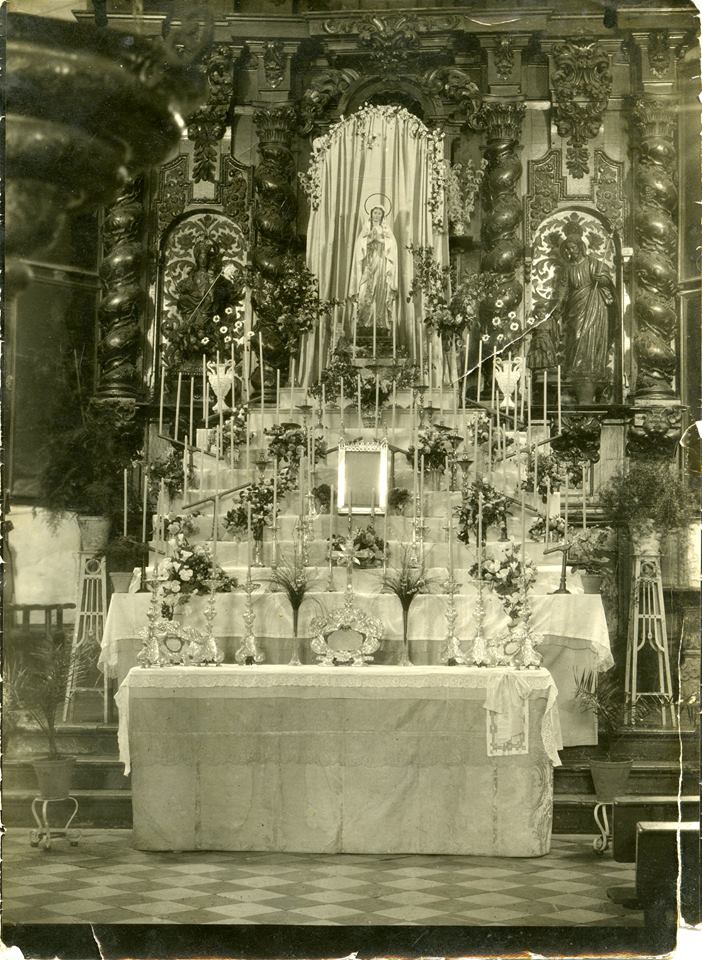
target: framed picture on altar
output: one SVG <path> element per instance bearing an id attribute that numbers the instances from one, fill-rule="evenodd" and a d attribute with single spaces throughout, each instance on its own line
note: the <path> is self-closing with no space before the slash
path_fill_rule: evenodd
<path id="1" fill-rule="evenodd" d="M 387 508 L 388 480 L 388 447 L 386 439 L 378 441 L 361 439 L 347 443 L 342 438 L 339 443 L 338 452 L 338 488 L 337 509 L 339 513 L 369 514 L 373 511 L 384 514 Z"/>

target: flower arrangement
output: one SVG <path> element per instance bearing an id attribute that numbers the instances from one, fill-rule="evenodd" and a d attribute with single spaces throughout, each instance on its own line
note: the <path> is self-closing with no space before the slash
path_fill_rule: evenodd
<path id="1" fill-rule="evenodd" d="M 281 423 L 265 429 L 265 434 L 270 437 L 268 448 L 269 455 L 278 459 L 279 463 L 288 463 L 294 470 L 298 469 L 301 458 L 306 454 L 308 447 L 308 430 L 296 424 L 290 423 Z M 327 458 L 327 443 L 322 437 L 314 436 L 314 465 Z"/>
<path id="2" fill-rule="evenodd" d="M 200 516 L 200 511 L 194 511 L 184 514 L 169 513 L 163 518 L 165 539 L 168 541 L 174 541 L 174 546 L 178 537 L 189 537 L 196 533 L 198 529 L 198 525 L 195 520 Z"/>
<path id="3" fill-rule="evenodd" d="M 490 436 L 489 423 L 490 425 L 490 419 L 488 415 L 484 413 L 480 413 L 472 420 L 467 429 L 466 436 L 466 446 L 469 447 L 473 445 L 475 441 L 475 434 L 477 429 L 477 440 L 478 444 L 488 443 Z"/>
<path id="4" fill-rule="evenodd" d="M 565 480 L 567 469 L 569 480 L 574 487 L 582 483 L 582 472 L 580 466 L 570 461 L 564 461 L 549 454 L 539 453 L 537 467 L 534 446 L 526 452 L 526 460 L 524 474 L 521 481 L 521 487 L 529 492 L 534 492 L 535 480 L 535 469 L 537 469 L 536 485 L 537 491 L 545 502 L 549 488 L 551 492 L 558 491 Z"/>
<path id="5" fill-rule="evenodd" d="M 459 336 L 476 320 L 481 301 L 487 296 L 495 292 L 502 281 L 499 274 L 488 272 L 470 275 L 457 284 L 454 268 L 442 265 L 435 257 L 433 248 L 411 245 L 407 246 L 413 257 L 414 271 L 407 298 L 408 302 L 420 294 L 422 295 L 423 321 L 427 327 L 443 336 Z"/>
<path id="6" fill-rule="evenodd" d="M 476 561 L 468 571 L 471 577 L 488 583 L 490 587 L 499 597 L 507 613 L 512 619 L 516 619 L 523 613 L 526 595 L 536 580 L 536 567 L 531 560 L 523 561 L 520 545 L 510 542 L 509 546 L 499 561 L 488 556 L 483 559 L 480 572 Z"/>
<path id="7" fill-rule="evenodd" d="M 406 488 L 394 487 L 389 491 L 388 498 L 388 507 L 396 513 L 401 515 L 411 500 L 411 492 Z"/>
<path id="8" fill-rule="evenodd" d="M 138 461 L 140 466 L 148 471 L 148 493 L 149 501 L 153 506 L 157 503 L 162 480 L 166 491 L 171 499 L 183 490 L 183 481 L 184 475 L 183 456 L 173 449 L 166 456 L 150 461 L 143 458 Z M 188 486 L 192 487 L 195 480 L 195 473 L 190 463 L 188 469 Z"/>
<path id="9" fill-rule="evenodd" d="M 198 595 L 209 594 L 213 580 L 217 592 L 231 592 L 237 585 L 236 579 L 226 575 L 213 559 L 208 544 L 199 544 L 191 545 L 184 533 L 179 533 L 173 538 L 174 548 L 172 555 L 160 561 L 155 571 L 155 578 L 161 593 L 161 604 L 162 616 L 167 619 L 171 619 L 176 606 L 194 594 Z"/>
<path id="10" fill-rule="evenodd" d="M 353 561 L 362 567 L 370 567 L 378 565 L 383 560 L 386 546 L 385 541 L 376 533 L 373 522 L 366 527 L 357 530 L 353 539 Z M 347 538 L 341 535 L 333 534 L 330 547 L 332 559 L 339 563 L 344 562 Z"/>
<path id="11" fill-rule="evenodd" d="M 610 571 L 614 565 L 616 546 L 614 540 L 614 530 L 610 527 L 592 527 L 585 530 L 578 531 L 573 538 L 569 551 L 568 558 L 569 563 L 574 571 L 581 570 L 588 575 L 601 576 Z"/>
<path id="12" fill-rule="evenodd" d="M 479 520 L 479 514 L 480 494 L 482 494 L 482 533 L 483 543 L 486 539 L 488 528 L 496 526 L 503 527 L 507 521 L 507 516 L 511 514 L 508 498 L 502 494 L 484 478 L 480 478 L 473 482 L 465 489 L 462 503 L 453 511 L 458 521 L 457 530 L 457 539 L 465 544 L 469 544 L 471 531 L 477 540 Z"/>
<path id="13" fill-rule="evenodd" d="M 421 470 L 421 458 L 424 457 L 424 470 L 436 470 L 441 472 L 445 470 L 447 457 L 453 457 L 453 435 L 447 427 L 432 424 L 428 427 L 419 429 L 417 433 L 417 452 L 418 460 Z M 413 465 L 415 447 L 411 445 L 406 454 L 407 462 Z"/>
<path id="14" fill-rule="evenodd" d="M 456 235 L 461 235 L 467 231 L 487 165 L 487 161 L 482 159 L 479 167 L 475 167 L 471 159 L 464 164 L 445 161 L 445 193 L 447 217 Z"/>
<path id="15" fill-rule="evenodd" d="M 319 293 L 319 283 L 314 274 L 308 269 L 302 256 L 295 254 L 288 254 L 280 260 L 275 277 L 271 279 L 260 272 L 255 272 L 252 277 L 252 298 L 258 321 L 258 331 L 262 336 L 264 353 L 275 363 L 280 363 L 296 352 L 300 337 L 304 333 L 327 325 L 338 302 L 333 300 L 321 300 Z"/>
<path id="16" fill-rule="evenodd" d="M 340 397 L 341 389 L 341 383 L 343 382 L 345 398 L 351 397 L 356 387 L 356 368 L 353 363 L 351 347 L 345 339 L 340 339 L 336 346 L 328 363 L 324 369 L 318 382 L 311 387 L 309 391 L 310 395 L 321 400 L 324 386 L 324 395 L 327 402 L 334 402 Z"/>
<path id="17" fill-rule="evenodd" d="M 229 416 L 222 421 L 222 452 L 226 457 L 232 445 L 236 448 L 246 443 L 249 409 L 247 403 L 233 407 Z M 217 449 L 220 429 L 218 424 L 208 432 L 207 440 L 210 451 Z"/>
<path id="18" fill-rule="evenodd" d="M 248 531 L 249 515 L 249 506 L 251 515 L 251 528 L 254 539 L 261 540 L 263 536 L 263 528 L 276 520 L 281 507 L 277 506 L 276 517 L 273 519 L 273 478 L 252 483 L 240 491 L 236 502 L 224 516 L 222 522 L 226 530 L 240 537 L 246 536 Z M 289 489 L 287 481 L 278 474 L 278 493 L 281 497 Z"/>
<path id="19" fill-rule="evenodd" d="M 329 484 L 321 483 L 312 488 L 312 493 L 321 510 L 328 513 L 331 507 L 331 490 Z"/>
<path id="20" fill-rule="evenodd" d="M 360 397 L 362 409 L 368 411 L 375 408 L 376 398 L 376 376 L 372 374 L 361 375 L 360 384 Z M 383 407 L 388 401 L 391 395 L 391 385 L 387 379 L 379 376 L 377 382 L 377 396 L 379 409 Z M 356 396 L 358 393 L 358 380 L 356 380 Z"/>
<path id="21" fill-rule="evenodd" d="M 658 461 L 652 462 L 633 461 L 610 480 L 600 493 L 600 502 L 606 515 L 631 527 L 648 526 L 659 532 L 677 529 L 689 523 L 695 515 L 695 497 L 683 482 L 677 470 Z"/>
<path id="22" fill-rule="evenodd" d="M 544 541 L 547 527 L 547 520 L 545 515 L 539 515 L 533 519 L 528 531 L 530 538 L 534 541 Z M 551 516 L 548 521 L 548 526 L 549 534 L 557 540 L 562 540 L 565 535 L 565 520 L 560 516 L 555 517 Z"/>

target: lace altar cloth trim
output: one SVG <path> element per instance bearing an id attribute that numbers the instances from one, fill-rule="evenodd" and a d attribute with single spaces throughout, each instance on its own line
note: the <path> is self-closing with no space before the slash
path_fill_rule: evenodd
<path id="1" fill-rule="evenodd" d="M 425 697 L 450 699 L 453 695 L 474 698 L 487 697 L 490 685 L 506 675 L 519 681 L 522 690 L 527 689 L 529 697 L 546 693 L 547 701 L 542 722 L 542 741 L 547 755 L 554 766 L 561 765 L 558 750 L 562 748 L 557 702 L 557 687 L 547 670 L 516 671 L 505 668 L 487 669 L 434 666 L 403 668 L 391 666 L 349 667 L 292 667 L 276 665 L 242 666 L 225 664 L 218 667 L 180 667 L 132 669 L 121 685 L 115 697 L 119 712 L 118 736 L 120 759 L 125 765 L 125 775 L 130 772 L 129 737 L 129 699 L 131 694 L 167 698 L 180 691 L 187 696 L 296 696 L 352 696 L 364 698 L 383 696 L 414 697 L 419 689 Z M 492 714 L 489 710 L 485 721 L 489 725 Z M 521 748 L 512 752 L 525 752 Z"/>

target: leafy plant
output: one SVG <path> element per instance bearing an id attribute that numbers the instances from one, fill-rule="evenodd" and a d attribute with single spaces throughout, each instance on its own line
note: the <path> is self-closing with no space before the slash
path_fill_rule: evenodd
<path id="1" fill-rule="evenodd" d="M 421 471 L 422 456 L 424 460 L 424 470 L 437 470 L 441 472 L 445 471 L 447 457 L 452 458 L 454 449 L 453 440 L 454 436 L 448 427 L 433 424 L 417 431 L 417 446 L 418 466 Z M 414 456 L 415 446 L 411 445 L 406 454 L 407 462 L 414 464 Z"/>
<path id="2" fill-rule="evenodd" d="M 569 563 L 574 571 L 581 570 L 590 575 L 597 576 L 602 575 L 613 567 L 615 554 L 614 533 L 611 527 L 599 528 L 592 527 L 586 530 L 578 531 L 573 538 L 568 557 Z"/>
<path id="3" fill-rule="evenodd" d="M 635 461 L 619 471 L 600 492 L 600 501 L 605 513 L 614 520 L 632 525 L 650 522 L 657 531 L 662 532 L 682 527 L 691 521 L 695 513 L 695 498 L 683 482 L 677 470 L 660 462 L 643 462 Z"/>
<path id="4" fill-rule="evenodd" d="M 85 638 L 72 652 L 71 639 L 62 633 L 57 633 L 51 636 L 32 637 L 22 655 L 22 674 L 19 687 L 15 692 L 16 702 L 31 715 L 47 739 L 49 759 L 56 759 L 60 756 L 56 736 L 56 717 L 65 700 L 69 680 L 72 676 L 74 686 L 83 685 L 96 658 L 96 645 Z"/>
<path id="5" fill-rule="evenodd" d="M 583 711 L 592 711 L 597 719 L 599 745 L 603 748 L 607 759 L 611 759 L 614 749 L 621 738 L 626 726 L 641 726 L 650 715 L 653 709 L 658 708 L 664 703 L 664 697 L 647 697 L 639 699 L 633 706 L 628 704 L 622 681 L 612 669 L 600 674 L 593 671 L 574 671 L 575 687 L 575 701 Z"/>
<path id="6" fill-rule="evenodd" d="M 383 592 L 394 594 L 401 603 L 403 614 L 407 614 L 413 601 L 418 595 L 429 593 L 436 579 L 429 576 L 423 561 L 416 566 L 412 565 L 409 550 L 405 547 L 402 552 L 399 568 L 388 569 L 383 579 Z"/>
<path id="7" fill-rule="evenodd" d="M 314 496 L 319 503 L 321 508 L 324 510 L 329 510 L 331 498 L 331 490 L 329 484 L 323 483 L 312 488 L 312 492 Z"/>
<path id="8" fill-rule="evenodd" d="M 389 491 L 388 498 L 388 504 L 389 508 L 397 512 L 402 511 L 408 504 L 411 500 L 411 493 L 407 488 L 401 487 L 394 487 Z"/>
<path id="9" fill-rule="evenodd" d="M 308 430 L 294 423 L 281 423 L 265 429 L 265 434 L 269 437 L 268 452 L 271 457 L 275 458 L 281 463 L 288 463 L 294 470 L 298 469 L 301 458 L 306 455 L 308 447 Z M 314 435 L 314 460 L 315 464 L 326 458 L 327 450 L 327 443 L 322 437 Z"/>
<path id="10" fill-rule="evenodd" d="M 183 492 L 183 478 L 184 474 L 183 457 L 176 450 L 172 450 L 165 456 L 149 461 L 142 459 L 138 462 L 144 468 L 148 468 L 148 493 L 151 504 L 157 503 L 162 480 L 165 489 L 171 498 Z M 195 479 L 195 473 L 191 464 L 188 468 L 188 485 L 191 489 Z"/>
<path id="11" fill-rule="evenodd" d="M 529 527 L 528 532 L 531 539 L 535 541 L 542 541 L 545 537 L 547 526 L 547 519 L 544 514 L 535 517 Z M 553 517 L 553 516 L 548 519 L 548 528 L 550 536 L 558 540 L 562 539 L 565 533 L 565 521 L 561 516 Z"/>
<path id="12" fill-rule="evenodd" d="M 296 551 L 292 562 L 282 554 L 276 566 L 271 572 L 270 581 L 277 589 L 285 594 L 295 616 L 299 610 L 308 592 L 312 590 L 317 580 L 302 563 L 301 556 Z"/>
<path id="13" fill-rule="evenodd" d="M 524 475 L 521 482 L 521 488 L 533 493 L 535 489 L 545 502 L 550 487 L 552 493 L 560 490 L 565 481 L 567 470 L 570 483 L 574 488 L 582 483 L 582 466 L 572 461 L 567 461 L 539 451 L 538 456 L 534 455 L 536 447 L 532 446 L 526 453 L 526 461 Z M 535 479 L 535 471 L 539 473 Z"/>
<path id="14" fill-rule="evenodd" d="M 351 398 L 356 387 L 356 376 L 357 370 L 353 363 L 352 354 L 352 349 L 345 339 L 340 339 L 337 344 L 327 365 L 323 370 L 318 383 L 314 384 L 309 391 L 310 395 L 318 399 L 322 397 L 322 387 L 324 387 L 325 401 L 334 402 L 341 396 L 341 384 L 343 383 L 345 399 Z"/>
<path id="15" fill-rule="evenodd" d="M 122 536 L 113 539 L 108 543 L 105 553 L 108 571 L 112 572 L 121 571 L 130 571 L 136 566 L 140 565 L 145 558 L 144 544 L 129 537 Z"/>

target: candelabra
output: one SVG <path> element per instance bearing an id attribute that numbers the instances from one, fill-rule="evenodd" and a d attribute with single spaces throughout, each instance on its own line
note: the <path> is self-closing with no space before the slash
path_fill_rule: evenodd
<path id="1" fill-rule="evenodd" d="M 204 614 L 206 625 L 205 633 L 192 642 L 189 654 L 190 660 L 199 665 L 219 665 L 222 661 L 223 657 L 218 649 L 214 635 L 214 621 L 216 617 L 216 607 L 215 600 L 218 581 L 213 579 L 206 582 L 210 592 L 207 605 Z"/>
<path id="2" fill-rule="evenodd" d="M 451 492 L 457 491 L 457 466 L 458 462 L 457 453 L 457 449 L 464 438 L 457 434 L 450 434 L 448 438 L 452 447 L 452 452 L 448 459 L 449 463 L 448 490 Z"/>
<path id="3" fill-rule="evenodd" d="M 136 657 L 137 663 L 142 668 L 157 666 L 163 666 L 158 640 L 156 636 L 156 624 L 160 616 L 159 605 L 160 601 L 159 590 L 159 581 L 154 578 L 149 582 L 151 589 L 151 598 L 147 614 L 148 626 L 142 633 L 142 646 Z"/>
<path id="4" fill-rule="evenodd" d="M 419 496 L 415 500 L 415 509 L 413 522 L 412 526 L 413 530 L 413 534 L 409 552 L 409 566 L 417 568 L 423 560 L 424 552 L 424 532 L 426 529 L 423 517 L 418 509 L 419 505 Z"/>
<path id="5" fill-rule="evenodd" d="M 531 610 L 528 592 L 527 576 L 523 569 L 521 581 L 522 601 L 519 622 L 511 634 L 511 640 L 519 645 L 516 657 L 516 665 L 525 668 L 539 668 L 542 659 L 541 655 L 535 650 L 535 646 L 542 642 L 543 638 L 540 634 L 536 634 L 533 630 L 531 622 Z"/>
<path id="6" fill-rule="evenodd" d="M 264 662 L 264 655 L 258 648 L 254 631 L 255 613 L 253 607 L 252 594 L 261 584 L 252 582 L 249 570 L 244 586 L 244 592 L 246 596 L 245 610 L 243 618 L 245 631 L 241 644 L 235 652 L 235 659 L 237 663 L 244 665 L 252 665 Z"/>
<path id="7" fill-rule="evenodd" d="M 309 550 L 309 539 L 310 522 L 309 518 L 300 516 L 294 528 L 294 532 L 299 545 L 302 561 L 302 565 L 306 567 L 310 565 Z"/>
<path id="8" fill-rule="evenodd" d="M 418 424 L 420 428 L 424 426 L 424 417 L 423 396 L 427 389 L 427 386 L 423 384 L 416 384 L 411 387 L 414 395 L 414 402 L 418 412 Z"/>
<path id="9" fill-rule="evenodd" d="M 487 666 L 491 658 L 488 653 L 486 641 L 484 635 L 484 617 L 485 611 L 483 597 L 483 583 L 480 569 L 478 572 L 478 596 L 473 611 L 473 615 L 476 627 L 470 661 L 474 666 Z"/>
<path id="10" fill-rule="evenodd" d="M 448 594 L 448 599 L 445 614 L 447 626 L 447 633 L 440 660 L 450 666 L 457 665 L 467 665 L 469 661 L 455 632 L 457 617 L 457 611 L 455 601 L 455 595 L 458 585 L 453 576 L 453 569 L 448 569 L 449 576 L 444 586 Z"/>

